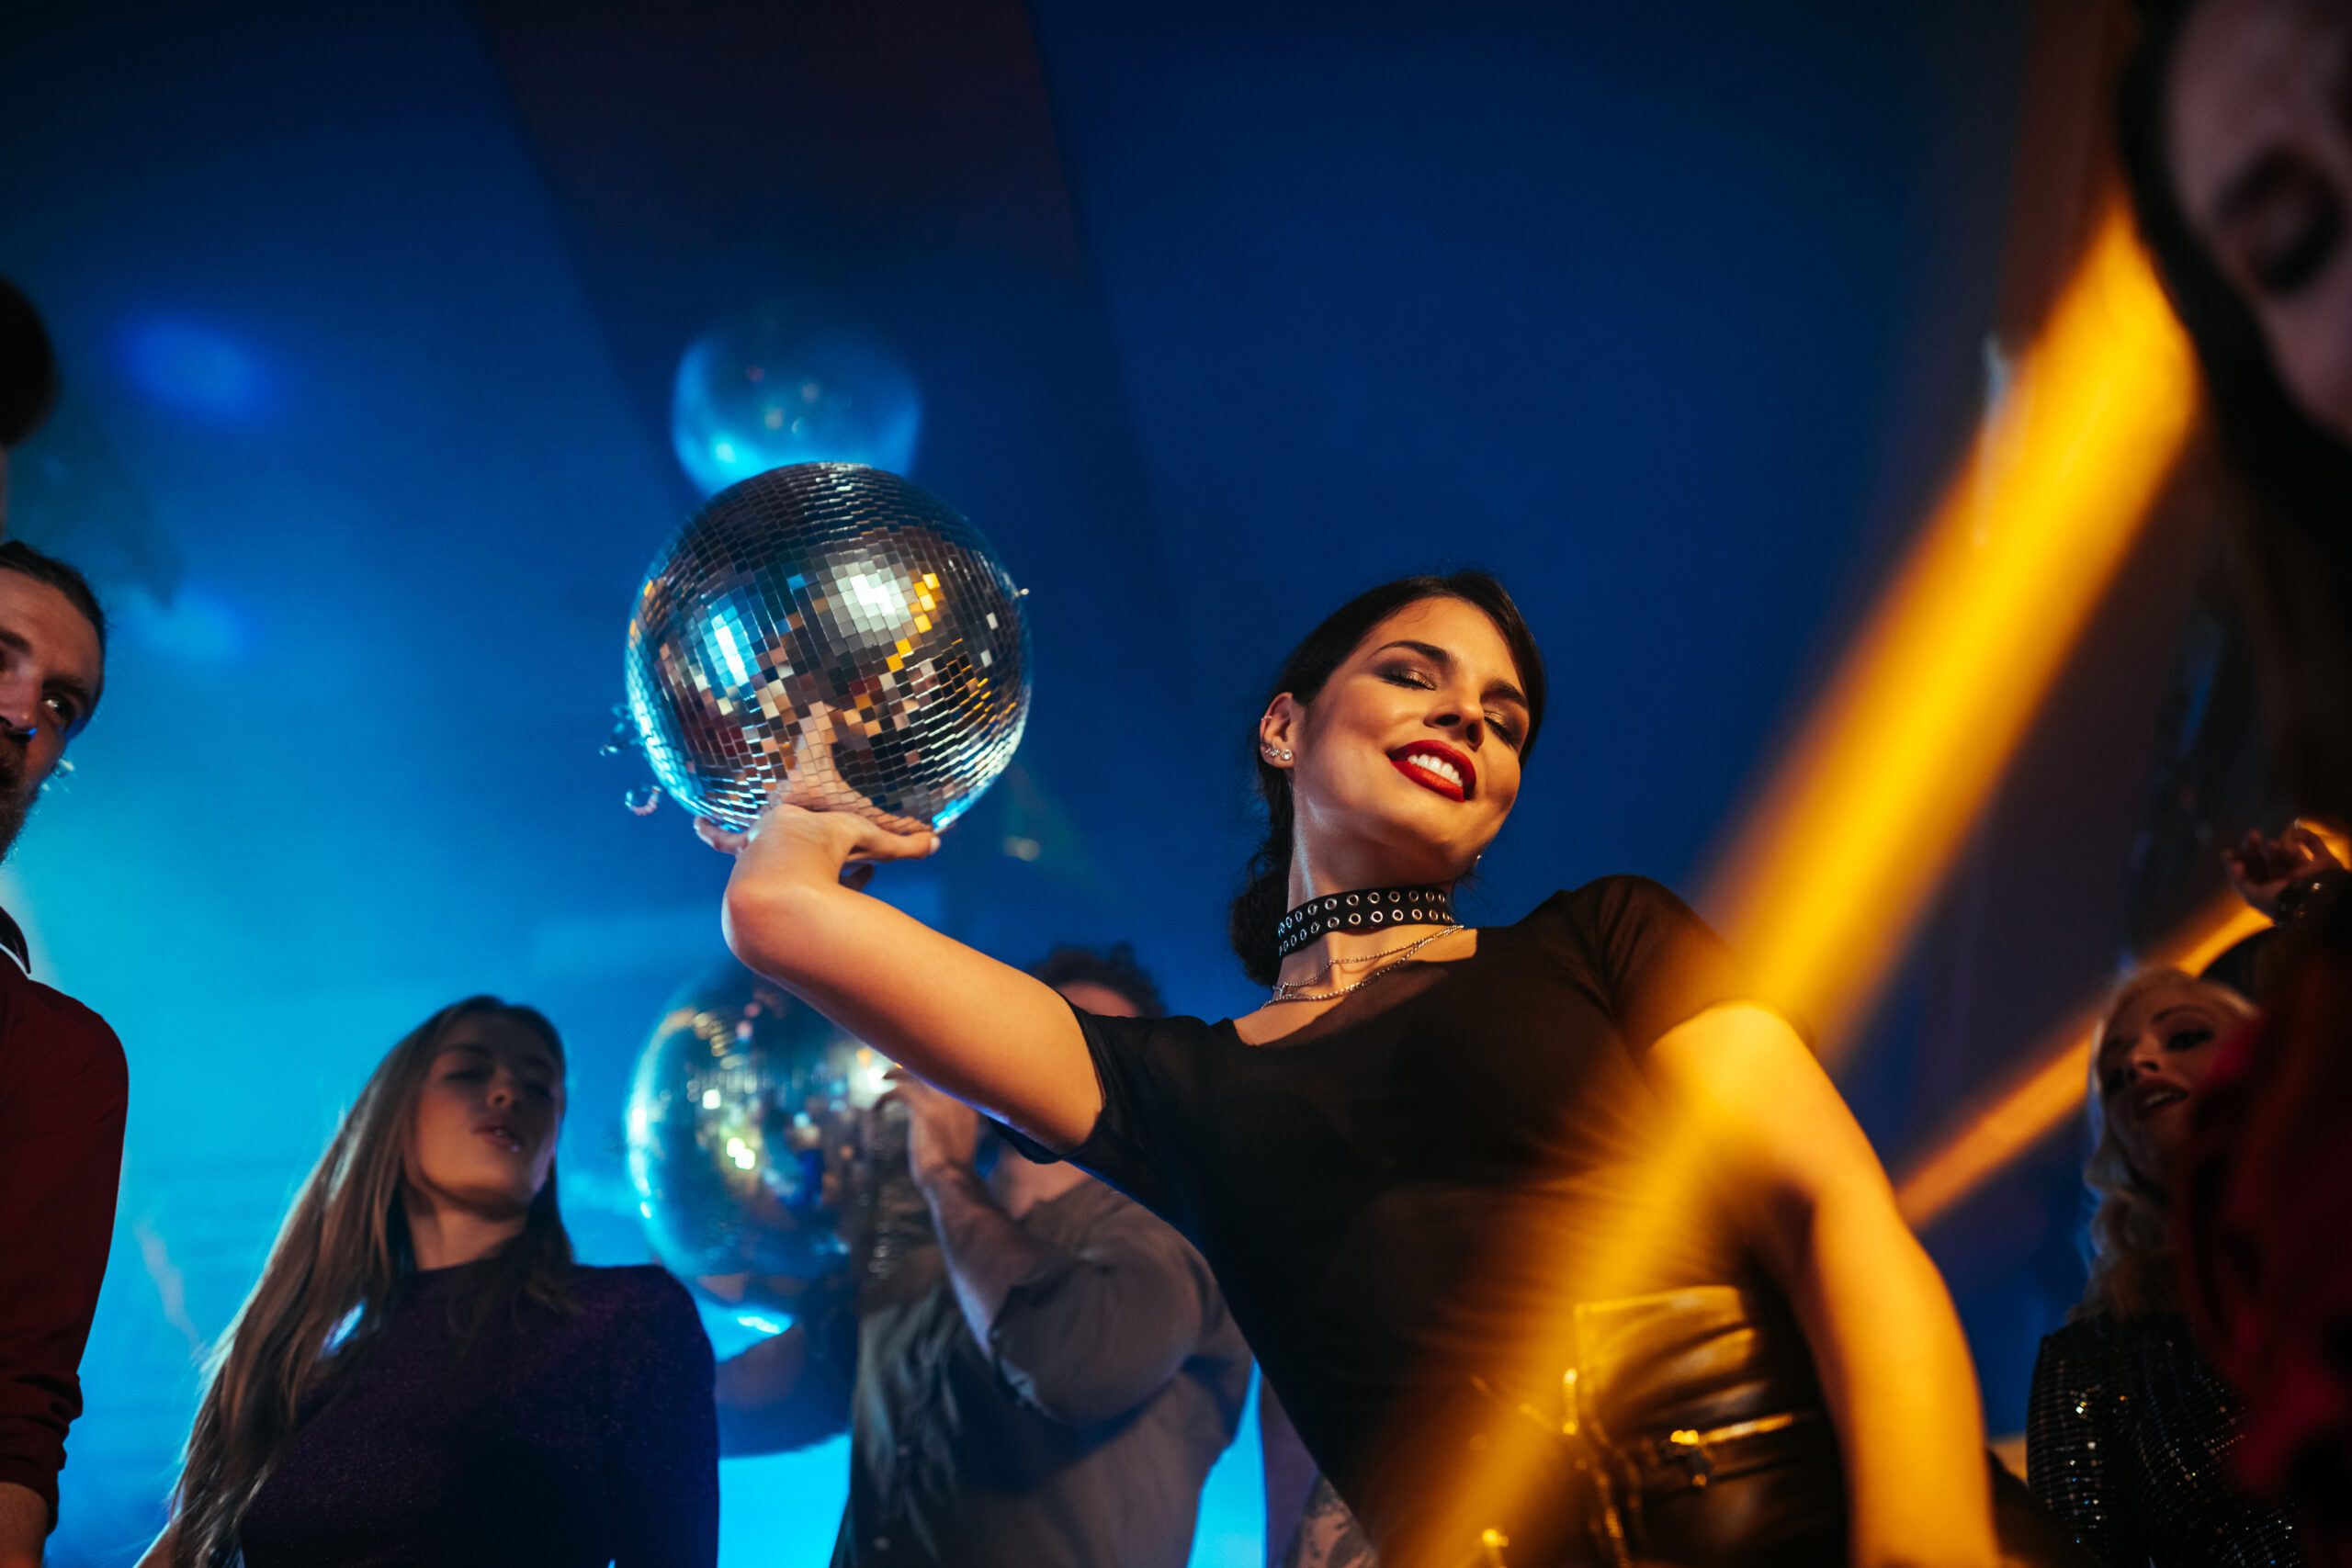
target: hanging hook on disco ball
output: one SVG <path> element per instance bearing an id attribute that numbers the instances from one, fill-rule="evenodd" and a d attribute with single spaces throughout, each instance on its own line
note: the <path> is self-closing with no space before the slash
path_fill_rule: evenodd
<path id="1" fill-rule="evenodd" d="M 652 563 L 629 627 L 625 664 L 628 709 L 657 780 L 690 814 L 746 829 L 773 798 L 812 808 L 852 810 L 899 831 L 944 830 L 976 801 L 1009 763 L 1024 728 L 1031 697 L 1031 652 L 1021 593 L 981 533 L 937 497 L 884 469 L 848 464 L 798 464 L 753 477 L 712 497 Z"/>
<path id="2" fill-rule="evenodd" d="M 772 468 L 808 461 L 855 462 L 902 472 L 911 468 L 921 424 L 921 396 L 911 372 L 880 343 L 853 329 L 821 323 L 818 309 L 775 303 L 705 332 L 684 351 L 673 383 L 673 441 L 682 465 L 705 496 Z"/>
<path id="3" fill-rule="evenodd" d="M 597 750 L 603 757 L 643 756 L 643 748 L 627 703 L 613 705 L 613 723 L 605 739 Z M 629 788 L 623 795 L 623 807 L 638 817 L 649 816 L 656 809 L 662 795 L 659 783 L 649 783 Z"/>

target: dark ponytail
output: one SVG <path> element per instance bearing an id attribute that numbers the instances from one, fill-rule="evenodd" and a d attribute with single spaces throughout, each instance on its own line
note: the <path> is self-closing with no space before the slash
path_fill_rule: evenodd
<path id="1" fill-rule="evenodd" d="M 1314 628 L 1287 657 L 1266 696 L 1267 703 L 1285 692 L 1302 705 L 1312 703 L 1331 675 L 1382 621 L 1416 602 L 1443 598 L 1462 601 L 1481 611 L 1493 622 L 1511 651 L 1529 705 L 1529 725 L 1520 748 L 1522 759 L 1531 753 L 1544 712 L 1545 679 L 1541 654 L 1514 602 L 1497 578 L 1480 570 L 1442 575 L 1419 575 L 1382 584 L 1350 600 Z M 1294 814 L 1289 774 L 1259 756 L 1254 728 L 1250 744 L 1257 791 L 1268 816 L 1267 834 L 1246 866 L 1243 886 L 1229 907 L 1228 939 L 1247 975 L 1261 985 L 1272 985 L 1279 967 L 1274 931 L 1288 908 L 1288 876 L 1294 852 Z"/>

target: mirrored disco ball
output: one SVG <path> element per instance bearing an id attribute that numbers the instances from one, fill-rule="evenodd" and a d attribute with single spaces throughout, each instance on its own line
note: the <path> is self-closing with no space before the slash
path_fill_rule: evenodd
<path id="1" fill-rule="evenodd" d="M 900 1208 L 922 1206 L 906 1176 L 903 1115 L 876 1110 L 891 1063 L 812 1010 L 738 966 L 729 964 L 680 991 L 657 1024 L 636 1063 L 625 1112 L 628 1167 L 651 1244 L 663 1265 L 727 1302 L 791 1308 L 800 1288 L 828 1277 L 874 1245 L 876 1224 Z"/>
<path id="2" fill-rule="evenodd" d="M 860 462 L 899 471 L 911 468 L 921 424 L 921 398 L 912 374 L 881 344 L 854 330 L 808 325 L 818 307 L 773 305 L 703 333 L 682 355 L 673 387 L 673 432 L 674 449 L 688 474 L 706 495 L 775 466 L 808 461 Z"/>
<path id="3" fill-rule="evenodd" d="M 707 502 L 651 566 L 629 628 L 625 671 L 629 709 L 657 779 L 689 812 L 747 828 L 772 796 L 813 808 L 853 809 L 899 829 L 944 829 L 971 806 L 1009 763 L 1024 728 L 1030 698 L 1030 652 L 1018 592 L 984 536 L 952 508 L 906 479 L 876 468 L 807 463 L 774 470 L 731 487 Z"/>

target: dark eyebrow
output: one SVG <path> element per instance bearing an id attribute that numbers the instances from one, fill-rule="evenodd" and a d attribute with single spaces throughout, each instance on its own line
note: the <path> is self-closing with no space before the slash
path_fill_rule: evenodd
<path id="1" fill-rule="evenodd" d="M 1448 671 L 1454 666 L 1455 660 L 1448 650 L 1435 645 L 1413 639 L 1398 639 L 1382 647 L 1374 652 L 1385 652 L 1391 649 L 1406 649 L 1419 653 Z M 1488 684 L 1483 694 L 1487 698 L 1513 702 L 1524 708 L 1532 708 L 1522 690 L 1510 682 L 1498 681 Z"/>

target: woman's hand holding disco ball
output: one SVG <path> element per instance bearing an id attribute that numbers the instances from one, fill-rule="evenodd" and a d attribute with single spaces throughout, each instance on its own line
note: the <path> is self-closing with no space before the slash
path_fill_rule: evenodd
<path id="1" fill-rule="evenodd" d="M 729 888 L 739 882 L 778 887 L 838 884 L 855 889 L 864 887 L 877 863 L 925 859 L 939 848 L 939 834 L 926 829 L 900 832 L 850 811 L 815 810 L 783 802 L 770 804 L 752 830 L 732 830 L 709 818 L 695 818 L 695 829 L 704 842 L 737 859 Z"/>
<path id="2" fill-rule="evenodd" d="M 937 498 L 893 473 L 848 464 L 808 463 L 770 470 L 723 491 L 695 514 L 656 558 L 639 592 L 624 660 L 628 711 L 658 784 L 694 815 L 744 831 L 775 801 L 885 822 L 921 841 L 955 822 L 1002 772 L 1019 743 L 1030 702 L 1030 648 L 1020 592 L 979 530 Z M 877 837 L 848 845 L 844 859 L 908 859 L 906 845 Z"/>

